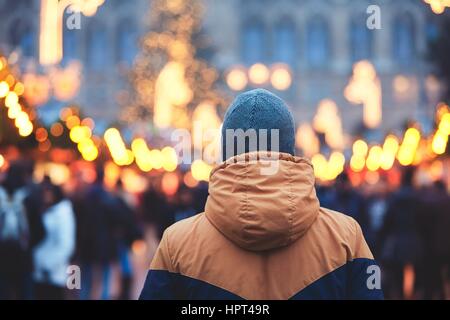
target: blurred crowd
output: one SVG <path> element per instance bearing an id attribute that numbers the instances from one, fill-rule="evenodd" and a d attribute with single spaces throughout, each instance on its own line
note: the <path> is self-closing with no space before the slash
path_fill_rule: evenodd
<path id="1" fill-rule="evenodd" d="M 119 178 L 114 188 L 105 187 L 103 168 L 97 167 L 95 181 L 89 184 L 79 178 L 70 192 L 55 184 L 47 176 L 39 183 L 33 182 L 33 165 L 28 162 L 16 162 L 11 164 L 0 180 L 0 299 L 132 299 L 132 285 L 135 274 L 130 258 L 133 242 L 147 240 L 146 233 L 151 227 L 157 240 L 166 228 L 177 221 L 202 212 L 208 195 L 208 183 L 200 183 L 195 187 L 180 184 L 176 193 L 169 195 L 164 193 L 157 181 L 149 184 L 148 189 L 140 194 L 132 194 L 126 191 Z M 414 181 L 414 168 L 408 166 L 403 173 L 400 187 L 390 188 L 380 182 L 378 188 L 354 187 L 346 174 L 341 174 L 333 184 L 317 186 L 317 192 L 322 206 L 348 214 L 360 223 L 367 241 L 382 268 L 382 278 L 385 297 L 389 299 L 438 299 L 449 298 L 450 269 L 450 198 L 445 184 L 439 180 L 425 187 L 417 187 Z M 78 265 L 81 271 L 81 290 L 67 291 L 68 265 Z M 112 296 L 112 265 L 119 266 L 119 292 Z M 93 294 L 95 284 L 99 284 L 100 290 L 97 296 Z"/>
<path id="2" fill-rule="evenodd" d="M 400 185 L 393 188 L 381 180 L 375 188 L 366 187 L 353 188 L 346 174 L 341 174 L 332 186 L 318 188 L 318 194 L 322 206 L 348 214 L 360 223 L 365 237 L 376 259 L 382 267 L 382 287 L 386 299 L 442 299 L 449 298 L 450 266 L 450 198 L 445 184 L 441 181 L 436 181 L 429 185 L 419 187 L 415 181 L 415 167 L 406 167 L 402 173 Z"/>

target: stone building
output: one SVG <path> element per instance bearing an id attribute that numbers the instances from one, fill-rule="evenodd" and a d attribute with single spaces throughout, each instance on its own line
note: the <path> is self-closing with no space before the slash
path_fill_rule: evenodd
<path id="1" fill-rule="evenodd" d="M 314 115 L 319 101 L 325 98 L 332 98 L 339 107 L 346 132 L 356 132 L 361 127 L 362 107 L 350 104 L 344 97 L 343 91 L 351 75 L 353 62 L 368 58 L 374 65 L 382 83 L 383 105 L 383 123 L 380 132 L 400 127 L 409 119 L 419 120 L 431 115 L 434 106 L 438 100 L 438 85 L 432 75 L 425 57 L 427 50 L 427 41 L 435 37 L 440 17 L 434 15 L 428 5 L 419 0 L 204 0 L 207 9 L 204 23 L 205 31 L 209 37 L 215 53 L 210 62 L 223 74 L 236 65 L 248 67 L 257 62 L 270 66 L 275 63 L 287 63 L 292 71 L 293 82 L 289 89 L 278 93 L 287 100 L 295 114 L 298 122 L 310 121 Z M 75 100 L 92 117 L 102 120 L 106 124 L 118 118 L 119 106 L 117 99 L 118 92 L 126 89 L 126 72 L 138 51 L 137 40 L 148 28 L 149 0 L 107 0 L 94 17 L 82 17 L 80 30 L 64 30 L 64 65 L 73 58 L 83 62 L 83 83 L 82 88 Z M 24 58 L 36 60 L 38 51 L 39 13 L 39 0 L 0 0 L 0 44 L 4 51 L 20 48 Z M 371 5 L 376 5 L 380 8 L 381 30 L 370 30 L 366 27 L 367 9 Z M 58 104 L 49 104 L 49 110 L 58 109 Z"/>

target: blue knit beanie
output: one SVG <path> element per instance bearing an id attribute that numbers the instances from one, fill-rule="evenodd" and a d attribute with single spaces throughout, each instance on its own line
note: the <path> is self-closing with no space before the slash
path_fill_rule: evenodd
<path id="1" fill-rule="evenodd" d="M 222 154 L 223 160 L 239 154 L 258 150 L 277 151 L 294 155 L 295 141 L 295 127 L 293 118 L 288 108 L 282 99 L 266 90 L 262 89 L 255 89 L 239 95 L 230 106 L 225 115 L 222 130 Z M 238 148 L 238 135 L 249 131 L 250 128 L 256 130 L 257 146 L 253 143 L 249 143 L 249 134 L 245 134 L 245 148 Z M 227 142 L 227 130 L 234 130 L 243 129 L 235 132 L 234 143 L 234 147 L 229 145 L 231 140 L 230 137 Z M 278 140 L 275 133 L 272 140 L 272 129 L 278 129 Z M 261 129 L 266 129 L 267 136 L 258 134 Z"/>

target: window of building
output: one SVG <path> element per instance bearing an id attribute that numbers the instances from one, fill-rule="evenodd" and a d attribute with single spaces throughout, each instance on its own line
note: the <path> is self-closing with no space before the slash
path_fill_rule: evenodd
<path id="1" fill-rule="evenodd" d="M 266 56 L 265 54 L 267 46 L 266 45 L 266 37 L 263 23 L 259 21 L 252 21 L 244 25 L 242 34 L 241 43 L 241 54 L 244 62 L 249 65 L 253 64 L 257 62 L 261 62 L 265 61 Z"/>
<path id="2" fill-rule="evenodd" d="M 119 22 L 118 27 L 116 44 L 117 48 L 116 47 L 117 60 L 121 63 L 123 63 L 127 66 L 131 66 L 133 62 L 138 51 L 138 31 L 135 24 L 129 19 L 123 19 Z"/>
<path id="3" fill-rule="evenodd" d="M 89 25 L 89 30 L 87 33 L 87 58 L 88 66 L 94 71 L 100 71 L 106 69 L 110 62 L 109 56 L 110 52 L 108 49 L 107 33 L 103 25 L 94 22 Z"/>
<path id="4" fill-rule="evenodd" d="M 284 19 L 278 23 L 275 28 L 274 45 L 274 62 L 282 62 L 292 66 L 295 65 L 296 57 L 296 40 L 295 25 L 290 19 Z"/>
<path id="5" fill-rule="evenodd" d="M 373 32 L 367 28 L 366 23 L 366 18 L 359 18 L 359 17 L 352 20 L 350 26 L 350 42 L 352 63 L 361 60 L 368 59 L 372 58 L 372 45 L 373 37 L 372 39 Z"/>
<path id="6" fill-rule="evenodd" d="M 36 52 L 36 34 L 33 28 L 30 23 L 25 21 L 22 19 L 15 19 L 11 25 L 9 35 L 10 37 L 9 41 L 14 49 L 20 48 L 22 55 L 26 57 L 31 57 L 35 56 Z"/>
<path id="7" fill-rule="evenodd" d="M 393 55 L 396 62 L 401 65 L 411 65 L 414 60 L 416 52 L 415 47 L 415 35 L 414 22 L 412 17 L 408 14 L 403 14 L 398 16 L 394 19 L 393 26 Z"/>
<path id="8" fill-rule="evenodd" d="M 307 46 L 306 50 L 307 54 L 307 60 L 309 65 L 314 68 L 321 68 L 325 67 L 329 62 L 331 56 L 330 47 L 331 49 L 330 41 L 329 28 L 327 22 L 324 18 L 320 17 L 315 17 L 310 20 L 307 26 Z"/>

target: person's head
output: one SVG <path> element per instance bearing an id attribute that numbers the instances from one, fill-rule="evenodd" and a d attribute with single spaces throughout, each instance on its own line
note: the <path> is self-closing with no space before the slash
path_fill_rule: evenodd
<path id="1" fill-rule="evenodd" d="M 295 127 L 293 118 L 288 108 L 282 99 L 264 89 L 256 89 L 241 94 L 235 99 L 226 112 L 222 128 L 222 157 L 224 161 L 233 156 L 254 151 L 273 151 L 287 153 L 294 155 L 295 151 Z"/>
<path id="2" fill-rule="evenodd" d="M 99 163 L 96 167 L 96 176 L 95 183 L 100 184 L 102 185 L 104 181 L 105 172 L 104 171 L 104 167 L 100 164 Z"/>
<path id="3" fill-rule="evenodd" d="M 45 207 L 49 207 L 60 202 L 61 201 L 65 198 L 64 193 L 61 187 L 50 183 L 51 184 L 45 183 L 47 184 L 43 184 L 43 200 Z"/>
<path id="4" fill-rule="evenodd" d="M 413 182 L 415 171 L 415 167 L 406 167 L 403 172 L 401 181 L 401 185 L 404 187 L 411 187 L 413 186 Z"/>
<path id="5" fill-rule="evenodd" d="M 26 171 L 22 163 L 16 162 L 10 164 L 10 166 L 7 171 L 6 176 L 3 182 L 3 186 L 9 194 L 13 194 L 17 189 L 21 188 L 26 185 L 27 181 L 26 176 Z"/>
<path id="6" fill-rule="evenodd" d="M 346 172 L 342 172 L 336 179 L 335 183 L 335 187 L 338 192 L 347 192 L 351 190 L 352 189 L 351 186 L 350 180 L 348 175 Z"/>

